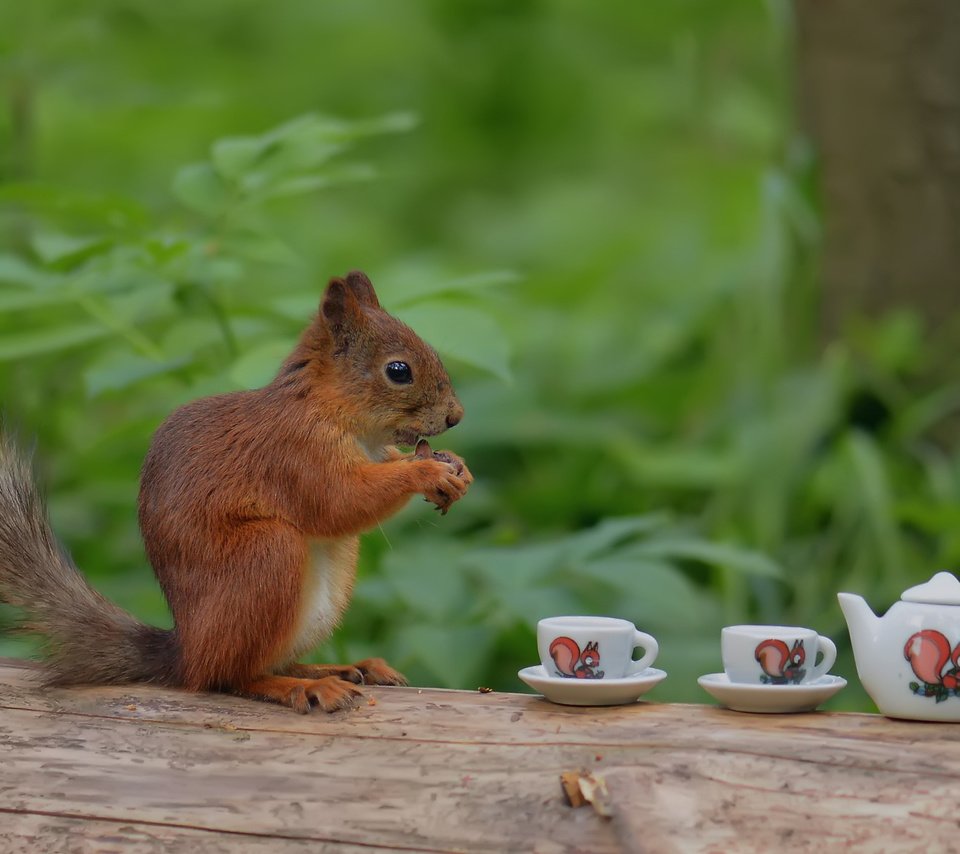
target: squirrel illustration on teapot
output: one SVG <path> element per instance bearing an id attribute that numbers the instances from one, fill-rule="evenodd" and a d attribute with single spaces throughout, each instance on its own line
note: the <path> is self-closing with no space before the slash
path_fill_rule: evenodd
<path id="1" fill-rule="evenodd" d="M 910 663 L 914 673 L 922 682 L 909 684 L 914 693 L 926 696 L 934 696 L 937 703 L 945 700 L 952 694 L 960 696 L 960 642 L 952 649 L 945 635 L 938 630 L 926 629 L 912 634 L 904 646 L 904 656 Z M 952 665 L 948 670 L 944 671 L 948 665 Z"/>

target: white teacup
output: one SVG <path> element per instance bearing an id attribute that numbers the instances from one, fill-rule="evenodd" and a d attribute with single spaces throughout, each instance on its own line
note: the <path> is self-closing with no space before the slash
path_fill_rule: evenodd
<path id="1" fill-rule="evenodd" d="M 832 640 L 809 628 L 767 625 L 738 625 L 723 628 L 721 634 L 721 649 L 724 671 L 731 682 L 753 684 L 769 684 L 776 685 L 809 683 L 827 673 L 835 662 L 837 651 Z M 817 663 L 818 652 L 823 658 Z"/>
<path id="2" fill-rule="evenodd" d="M 537 636 L 540 659 L 545 671 L 549 676 L 588 679 L 611 679 L 638 674 L 652 664 L 658 653 L 658 642 L 650 635 L 640 631 L 629 621 L 610 617 L 562 616 L 540 620 L 537 627 Z M 633 649 L 642 647 L 645 654 L 638 660 L 633 659 Z"/>

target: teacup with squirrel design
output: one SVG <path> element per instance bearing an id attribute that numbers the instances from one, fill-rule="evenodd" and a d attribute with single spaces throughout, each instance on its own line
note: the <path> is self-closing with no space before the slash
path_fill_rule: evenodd
<path id="1" fill-rule="evenodd" d="M 616 679 L 636 675 L 648 668 L 656 659 L 659 649 L 657 641 L 651 635 L 640 631 L 628 620 L 608 617 L 578 616 L 561 616 L 540 620 L 537 627 L 538 650 L 544 671 L 549 677 L 581 679 Z M 641 646 L 645 652 L 639 660 L 633 660 L 633 650 Z"/>
<path id="2" fill-rule="evenodd" d="M 835 661 L 837 652 L 834 642 L 809 628 L 766 625 L 738 625 L 723 628 L 721 634 L 721 651 L 724 670 L 730 682 L 757 685 L 797 685 L 812 682 L 829 672 Z M 823 658 L 817 663 L 818 652 Z"/>

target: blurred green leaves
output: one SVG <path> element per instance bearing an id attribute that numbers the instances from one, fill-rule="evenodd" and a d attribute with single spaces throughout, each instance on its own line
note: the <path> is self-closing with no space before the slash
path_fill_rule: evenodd
<path id="1" fill-rule="evenodd" d="M 212 143 L 210 160 L 180 167 L 171 183 L 174 196 L 200 219 L 191 229 L 142 216 L 119 231 L 113 226 L 115 199 L 97 215 L 96 204 L 79 205 L 72 189 L 59 200 L 55 189 L 8 185 L 3 194 L 19 212 L 18 230 L 28 237 L 23 253 L 0 255 L 0 306 L 9 312 L 46 309 L 30 315 L 27 323 L 41 328 L 5 336 L 0 348 L 0 361 L 30 357 L 105 342 L 86 351 L 85 385 L 90 396 L 122 391 L 160 376 L 174 375 L 188 383 L 205 374 L 221 377 L 238 388 L 265 385 L 295 341 L 295 335 L 317 309 L 319 291 L 310 292 L 306 261 L 271 228 L 265 206 L 275 199 L 326 190 L 342 182 L 371 178 L 370 166 L 342 160 L 363 138 L 411 130 L 416 122 L 410 113 L 394 113 L 373 119 L 350 121 L 310 114 L 286 122 L 257 136 L 231 136 Z M 449 300 L 512 279 L 498 272 L 423 283 L 404 296 L 411 318 L 442 353 L 503 378 L 509 375 L 509 345 L 497 320 L 476 307 Z M 244 324 L 242 315 L 262 314 L 268 298 L 283 316 L 274 323 Z M 78 208 L 91 217 L 82 234 L 64 231 Z M 289 277 L 293 278 L 269 290 L 260 286 L 260 277 Z M 198 315 L 207 317 L 216 334 L 196 333 Z M 200 346 L 183 346 L 191 336 Z"/>
<path id="2" fill-rule="evenodd" d="M 330 163 L 351 148 L 365 136 L 410 131 L 417 122 L 411 113 L 395 113 L 378 118 L 354 122 L 315 115 L 301 116 L 257 136 L 229 137 L 216 141 L 210 148 L 210 161 L 190 164 L 178 170 L 173 182 L 173 192 L 186 206 L 208 217 L 217 217 L 258 205 L 274 198 L 314 192 L 344 182 L 370 179 L 375 175 L 371 166 L 361 163 Z"/>
<path id="3" fill-rule="evenodd" d="M 5 335 L 0 343 L 0 360 L 12 360 L 45 354 L 54 353 L 92 342 L 105 337 L 109 334 L 109 330 L 100 325 L 88 323 L 73 326 L 68 330 L 55 329 L 36 332 L 13 333 Z"/>
<path id="4" fill-rule="evenodd" d="M 468 305 L 419 304 L 399 311 L 398 316 L 441 352 L 460 361 L 491 373 L 505 380 L 510 378 L 509 358 L 510 350 L 508 342 L 496 319 L 482 310 Z"/>
<path id="5" fill-rule="evenodd" d="M 215 217 L 224 213 L 230 203 L 230 196 L 226 184 L 209 163 L 194 163 L 181 168 L 174 178 L 173 191 L 179 200 L 189 208 L 210 217 Z"/>

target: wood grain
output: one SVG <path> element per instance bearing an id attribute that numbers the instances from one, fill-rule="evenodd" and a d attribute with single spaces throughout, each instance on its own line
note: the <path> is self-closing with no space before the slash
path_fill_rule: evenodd
<path id="1" fill-rule="evenodd" d="M 217 854 L 241 849 L 252 854 L 336 854 L 368 854 L 376 849 L 364 846 L 326 845 L 304 840 L 280 839 L 272 835 L 257 836 L 211 832 L 172 826 L 122 821 L 116 822 L 82 818 L 68 818 L 63 816 L 16 813 L 0 814 L 0 850 L 7 854 L 35 854 L 47 851 L 106 854 Z"/>
<path id="2" fill-rule="evenodd" d="M 608 708 L 560 707 L 531 695 L 388 688 L 368 690 L 375 702 L 350 712 L 298 716 L 286 710 L 227 696 L 191 694 L 145 687 L 48 690 L 37 688 L 32 668 L 0 661 L 0 850 L 57 850 L 55 841 L 67 832 L 99 852 L 112 843 L 125 850 L 258 850 L 275 838 L 277 849 L 463 851 L 799 851 L 842 846 L 856 850 L 954 850 L 960 831 L 954 793 L 960 789 L 960 726 L 903 722 L 859 714 L 747 715 L 705 706 L 648 703 Z M 614 813 L 612 820 L 565 805 L 559 781 L 562 772 L 581 769 L 604 775 Z"/>

